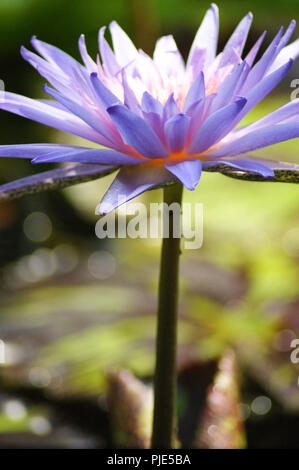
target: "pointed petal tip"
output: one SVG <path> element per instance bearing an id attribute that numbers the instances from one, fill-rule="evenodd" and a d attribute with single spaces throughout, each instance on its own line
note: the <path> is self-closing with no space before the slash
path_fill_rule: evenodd
<path id="1" fill-rule="evenodd" d="M 294 59 L 292 58 L 290 58 L 286 64 L 287 71 L 288 70 L 292 67 L 292 66 L 294 62 Z"/>
<path id="2" fill-rule="evenodd" d="M 187 183 L 189 184 L 185 183 L 183 184 L 186 189 L 190 191 L 194 191 L 196 188 L 198 184 L 198 182 L 194 183 Z"/>
<path id="3" fill-rule="evenodd" d="M 99 216 L 101 218 L 106 216 L 112 212 L 117 210 L 118 208 L 119 207 L 115 207 L 102 201 L 96 206 L 95 213 L 95 215 Z"/>
<path id="4" fill-rule="evenodd" d="M 109 25 L 109 29 L 112 28 L 119 27 L 119 26 L 116 20 L 112 20 L 114 21 L 111 21 Z"/>
<path id="5" fill-rule="evenodd" d="M 268 32 L 267 30 L 264 30 L 259 39 L 260 39 L 261 43 L 262 44 Z"/>
<path id="6" fill-rule="evenodd" d="M 181 181 L 178 177 L 178 180 L 182 182 L 183 186 L 188 190 L 190 191 L 194 191 L 196 188 L 198 184 L 200 179 L 197 179 L 193 181 Z"/>
<path id="7" fill-rule="evenodd" d="M 200 160 L 187 160 L 183 162 L 173 163 L 164 162 L 164 166 L 169 173 L 175 176 L 176 179 L 182 183 L 185 188 L 191 191 L 195 190 L 200 180 L 202 172 L 202 164 Z"/>
<path id="8" fill-rule="evenodd" d="M 20 48 L 20 53 L 23 59 L 27 61 L 28 60 L 28 56 L 30 53 L 30 52 L 23 44 Z"/>
<path id="9" fill-rule="evenodd" d="M 97 216 L 103 217 L 107 215 L 112 212 L 118 208 L 118 205 L 114 205 L 109 203 L 110 202 L 106 202 L 102 199 L 98 205 L 96 207 L 95 211 L 95 215 L 99 215 Z"/>
<path id="10" fill-rule="evenodd" d="M 95 211 L 95 215 L 99 215 L 99 216 L 103 215 L 101 212 L 100 205 L 101 207 L 101 203 L 100 203 L 96 206 Z"/>
<path id="11" fill-rule="evenodd" d="M 219 7 L 216 5 L 218 4 L 212 3 L 210 7 L 210 11 L 211 9 L 214 13 L 218 14 L 219 10 Z"/>
<path id="12" fill-rule="evenodd" d="M 47 94 L 50 94 L 51 96 L 51 88 L 46 84 L 48 83 L 44 83 L 42 86 L 42 90 Z"/>
<path id="13" fill-rule="evenodd" d="M 31 43 L 34 48 L 35 46 L 35 44 L 38 40 L 36 35 L 33 35 L 31 38 L 30 43 Z"/>
<path id="14" fill-rule="evenodd" d="M 106 30 L 106 26 L 103 26 L 99 29 L 98 34 L 98 39 L 100 43 L 101 43 L 104 36 Z"/>

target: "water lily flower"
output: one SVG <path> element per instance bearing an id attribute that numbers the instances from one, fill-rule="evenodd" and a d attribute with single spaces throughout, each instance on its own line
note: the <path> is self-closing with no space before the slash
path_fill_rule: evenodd
<path id="1" fill-rule="evenodd" d="M 178 180 L 189 190 L 193 190 L 199 182 L 202 171 L 223 165 L 242 172 L 250 172 L 270 179 L 274 177 L 275 164 L 253 158 L 252 151 L 280 142 L 299 137 L 299 100 L 293 101 L 247 127 L 237 127 L 241 121 L 286 75 L 299 52 L 299 39 L 288 45 L 295 28 L 294 20 L 285 31 L 281 28 L 260 59 L 255 61 L 264 40 L 265 32 L 243 59 L 243 51 L 253 17 L 250 12 L 238 25 L 222 52 L 217 55 L 217 46 L 219 22 L 217 5 L 212 4 L 196 34 L 186 65 L 172 36 L 164 36 L 158 40 L 152 58 L 137 48 L 115 21 L 109 27 L 113 44 L 113 51 L 105 38 L 105 27 L 99 30 L 99 55 L 95 61 L 88 55 L 83 34 L 78 41 L 83 65 L 62 51 L 33 37 L 31 43 L 37 54 L 22 47 L 21 54 L 49 83 L 43 87 L 50 99 L 36 100 L 8 92 L 0 92 L 0 108 L 93 142 L 93 147 L 49 144 L 15 145 L 0 145 L 0 155 L 4 157 L 28 158 L 34 163 L 71 163 L 66 166 L 26 178 L 0 187 L 0 197 L 35 191 L 40 187 L 58 187 L 100 177 L 119 168 L 118 173 L 97 209 L 102 215 L 148 190 Z"/>

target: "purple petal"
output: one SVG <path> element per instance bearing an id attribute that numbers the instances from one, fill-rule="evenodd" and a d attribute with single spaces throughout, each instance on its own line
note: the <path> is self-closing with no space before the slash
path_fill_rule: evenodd
<path id="1" fill-rule="evenodd" d="M 105 149 L 94 149 L 75 148 L 71 149 L 57 149 L 56 151 L 52 151 L 47 154 L 37 156 L 32 161 L 32 163 L 40 163 L 69 162 L 67 163 L 76 162 L 90 164 L 108 165 L 119 166 L 140 164 L 143 160 L 123 153 Z"/>
<path id="2" fill-rule="evenodd" d="M 31 57 L 32 63 L 41 74 L 43 71 L 47 62 L 48 66 L 48 70 L 52 70 L 54 72 L 51 78 L 51 82 L 56 89 L 56 86 L 54 82 L 56 75 L 58 82 L 61 81 L 61 76 L 65 76 L 65 84 L 68 88 L 68 95 L 70 96 L 75 95 L 80 97 L 83 89 L 85 93 L 88 92 L 88 79 L 89 75 L 85 67 L 84 67 L 76 60 L 72 57 L 56 47 L 38 40 L 34 36 L 31 41 L 33 46 L 42 57 L 46 60 L 44 61 L 34 54 L 27 58 L 25 57 L 28 61 Z M 57 88 L 62 92 L 65 93 L 61 88 Z M 28 50 L 27 55 L 31 53 Z M 24 47 L 22 50 L 25 51 Z"/>
<path id="3" fill-rule="evenodd" d="M 48 62 L 36 54 L 28 50 L 22 46 L 21 49 L 21 54 L 24 59 L 37 70 L 39 74 L 43 77 L 54 87 L 61 92 L 75 99 L 77 98 L 77 94 L 73 87 L 71 82 L 71 78 L 62 71 L 54 64 Z"/>
<path id="4" fill-rule="evenodd" d="M 217 95 L 217 93 L 210 93 L 206 98 L 204 102 L 204 108 L 202 117 L 202 121 L 206 120 L 209 116 L 210 116 L 213 103 Z"/>
<path id="5" fill-rule="evenodd" d="M 163 144 L 166 145 L 166 141 L 164 133 L 164 127 L 162 117 L 158 114 L 154 112 L 143 112 L 143 116 L 145 120 L 150 126 L 152 129 L 157 135 Z"/>
<path id="6" fill-rule="evenodd" d="M 247 103 L 235 121 L 236 126 L 243 118 L 246 115 L 266 96 L 271 92 L 282 79 L 286 76 L 292 65 L 293 61 L 291 59 L 289 62 L 278 69 L 271 74 L 267 76 L 262 80 L 246 95 Z"/>
<path id="7" fill-rule="evenodd" d="M 197 77 L 202 70 L 204 69 L 206 61 L 207 52 L 205 49 L 201 49 L 195 48 L 191 59 L 188 66 L 189 70 L 192 69 L 192 73 L 193 77 Z"/>
<path id="8" fill-rule="evenodd" d="M 51 144 L 19 144 L 15 145 L 0 145 L 0 157 L 26 158 L 30 159 L 47 154 L 54 151 L 66 152 L 70 151 L 79 150 L 87 150 L 87 148 L 63 145 Z"/>
<path id="9" fill-rule="evenodd" d="M 163 114 L 163 121 L 165 122 L 172 117 L 178 114 L 179 112 L 179 110 L 176 102 L 174 98 L 174 94 L 172 92 L 171 94 L 164 105 Z"/>
<path id="10" fill-rule="evenodd" d="M 248 15 L 242 19 L 224 48 L 222 58 L 220 64 L 221 68 L 222 67 L 231 63 L 231 51 L 234 50 L 240 58 L 241 57 L 247 38 L 250 28 L 252 23 L 253 17 L 252 13 L 248 13 Z"/>
<path id="11" fill-rule="evenodd" d="M 281 50 L 277 57 L 271 66 L 268 71 L 268 74 L 271 73 L 276 70 L 282 65 L 286 63 L 290 59 L 294 60 L 298 57 L 299 53 L 299 39 L 298 39 L 292 43 L 288 46 Z"/>
<path id="12" fill-rule="evenodd" d="M 34 194 L 41 191 L 58 189 L 92 180 L 98 179 L 106 175 L 115 171 L 116 167 L 95 165 L 72 165 L 67 167 L 56 169 L 31 176 L 0 186 L 0 199 L 10 199 L 20 197 L 26 194 Z"/>
<path id="13" fill-rule="evenodd" d="M 188 112 L 188 110 L 194 103 L 204 99 L 205 97 L 205 85 L 203 72 L 201 72 L 197 78 L 193 83 L 189 90 L 185 100 L 183 110 L 184 112 Z"/>
<path id="14" fill-rule="evenodd" d="M 117 149 L 121 147 L 121 142 L 117 140 L 117 136 L 113 130 L 112 126 L 110 126 L 103 120 L 98 116 L 93 115 L 88 109 L 73 101 L 54 90 L 45 85 L 43 90 L 59 102 L 74 114 L 80 118 L 101 135 L 109 142 L 108 146 Z"/>
<path id="15" fill-rule="evenodd" d="M 57 67 L 66 74 L 71 76 L 73 75 L 73 71 L 77 69 L 84 73 L 87 77 L 87 72 L 81 64 L 76 60 L 65 52 L 54 46 L 46 43 L 39 40 L 34 36 L 31 41 L 32 45 L 35 49 L 41 55 L 49 62 Z"/>
<path id="16" fill-rule="evenodd" d="M 223 159 L 211 162 L 205 162 L 203 165 L 204 168 L 206 168 L 221 164 L 226 165 L 241 171 L 248 172 L 253 172 L 261 175 L 266 178 L 273 177 L 275 172 L 265 163 L 261 163 L 252 159 L 243 159 Z"/>
<path id="17" fill-rule="evenodd" d="M 204 49 L 206 52 L 206 66 L 208 66 L 212 63 L 215 58 L 216 54 L 218 37 L 219 25 L 219 17 L 218 8 L 216 4 L 212 4 L 210 8 L 207 12 L 197 32 L 188 57 L 187 66 L 188 67 L 190 66 L 197 49 Z"/>
<path id="18" fill-rule="evenodd" d="M 154 52 L 153 57 L 154 62 L 163 77 L 163 72 L 169 76 L 176 75 L 184 73 L 184 62 L 172 35 L 162 37 L 157 41 Z"/>
<path id="19" fill-rule="evenodd" d="M 168 155 L 166 149 L 158 137 L 146 121 L 130 111 L 123 106 L 116 105 L 106 109 L 121 135 L 125 143 L 131 146 L 142 155 L 154 158 L 162 158 Z"/>
<path id="20" fill-rule="evenodd" d="M 235 89 L 235 96 L 243 96 L 243 94 L 241 92 L 249 74 L 251 69 L 249 65 L 244 60 L 244 68 L 239 80 L 239 81 Z"/>
<path id="21" fill-rule="evenodd" d="M 244 153 L 250 152 L 250 151 L 265 147 L 295 138 L 299 137 L 299 123 L 294 123 L 290 123 L 276 124 L 254 130 L 251 132 L 222 145 L 218 150 L 209 154 L 209 156 L 216 157 L 221 157 L 238 155 Z"/>
<path id="22" fill-rule="evenodd" d="M 277 54 L 288 44 L 295 30 L 296 26 L 296 21 L 293 19 L 290 23 L 285 33 L 280 42 L 278 47 Z"/>
<path id="23" fill-rule="evenodd" d="M 66 110 L 61 109 L 37 100 L 35 100 L 12 93 L 5 92 L 0 94 L 0 109 L 14 113 L 52 127 L 65 132 L 70 133 L 105 146 L 109 146 L 109 142 L 103 137 L 79 118 Z"/>
<path id="24" fill-rule="evenodd" d="M 202 122 L 202 119 L 205 106 L 205 101 L 203 98 L 202 100 L 194 103 L 192 107 L 190 107 L 187 113 L 187 115 L 191 118 L 189 128 L 189 137 L 190 141 L 192 141 L 194 137 Z"/>
<path id="25" fill-rule="evenodd" d="M 102 27 L 99 31 L 99 48 L 101 56 L 103 62 L 103 66 L 105 71 L 108 75 L 115 76 L 119 73 L 121 68 L 116 59 L 109 45 L 105 39 L 104 35 L 106 27 Z"/>
<path id="26" fill-rule="evenodd" d="M 292 101 L 283 106 L 250 125 L 246 127 L 235 132 L 240 132 L 240 136 L 246 134 L 252 130 L 273 124 L 277 124 L 282 123 L 287 120 L 294 118 L 298 121 L 299 111 L 299 99 Z"/>
<path id="27" fill-rule="evenodd" d="M 148 92 L 145 92 L 142 97 L 142 111 L 145 113 L 155 113 L 161 116 L 162 116 L 163 112 L 163 107 L 161 103 L 156 99 L 151 96 Z"/>
<path id="28" fill-rule="evenodd" d="M 234 69 L 232 73 L 228 76 L 220 86 L 218 90 L 217 95 L 213 101 L 210 112 L 214 112 L 219 109 L 232 102 L 236 94 L 237 87 L 246 66 L 246 62 L 242 62 L 241 64 L 237 64 Z"/>
<path id="29" fill-rule="evenodd" d="M 171 173 L 189 190 L 194 190 L 196 187 L 200 179 L 202 170 L 202 165 L 200 159 L 195 159 L 176 163 L 168 163 L 167 160 L 164 164 L 165 168 Z"/>
<path id="30" fill-rule="evenodd" d="M 246 56 L 245 61 L 251 68 L 253 64 L 258 53 L 266 35 L 266 31 L 264 31 L 260 37 Z"/>
<path id="31" fill-rule="evenodd" d="M 90 74 L 90 79 L 96 93 L 96 94 L 100 100 L 101 104 L 107 109 L 108 107 L 113 106 L 117 104 L 121 104 L 120 100 L 111 92 L 106 88 L 98 77 L 99 76 L 95 73 Z"/>
<path id="32" fill-rule="evenodd" d="M 124 93 L 124 103 L 130 110 L 138 115 L 141 115 L 141 108 L 139 103 L 134 92 L 130 86 L 129 86 L 125 70 L 123 70 L 122 73 L 122 81 Z"/>
<path id="33" fill-rule="evenodd" d="M 179 114 L 166 121 L 164 128 L 166 139 L 171 152 L 179 152 L 183 150 L 186 144 L 186 143 L 190 121 L 190 117 L 183 114 Z"/>
<path id="34" fill-rule="evenodd" d="M 35 53 L 29 50 L 25 46 L 21 46 L 20 52 L 23 59 L 30 63 L 41 75 L 47 78 L 47 75 L 51 76 L 55 76 L 63 82 L 64 81 L 66 85 L 68 81 L 69 83 L 69 78 L 65 72 L 58 67 L 55 63 L 49 62 Z"/>
<path id="35" fill-rule="evenodd" d="M 121 67 L 125 67 L 130 63 L 135 60 L 138 55 L 138 52 L 130 38 L 127 35 L 117 23 L 114 20 L 109 27 L 111 33 L 114 51 L 117 62 L 119 63 Z"/>
<path id="36" fill-rule="evenodd" d="M 106 214 L 112 211 L 148 190 L 153 189 L 167 183 L 174 181 L 174 177 L 165 169 L 161 166 L 144 166 L 142 165 L 137 167 L 129 167 L 121 169 L 103 198 L 96 210 L 96 213 L 102 215 Z"/>
<path id="37" fill-rule="evenodd" d="M 41 42 L 34 37 L 32 40 L 33 47 L 46 59 L 44 60 L 24 48 L 21 49 L 22 56 L 32 64 L 38 71 L 44 77 L 56 88 L 62 93 L 75 100 L 80 98 L 83 95 L 90 95 L 89 74 L 86 68 L 70 56 L 59 49 L 49 44 Z"/>
<path id="38" fill-rule="evenodd" d="M 283 34 L 283 27 L 279 31 L 261 58 L 254 66 L 250 72 L 242 90 L 242 94 L 244 95 L 247 93 L 261 81 L 270 67 L 274 60 L 276 56 L 279 43 Z"/>
<path id="39" fill-rule="evenodd" d="M 85 39 L 84 33 L 83 35 L 82 33 L 79 39 L 79 48 L 82 59 L 89 73 L 97 72 L 97 64 L 92 60 L 87 51 Z"/>
<path id="40" fill-rule="evenodd" d="M 197 154 L 205 151 L 226 135 L 232 129 L 232 123 L 236 117 L 244 107 L 246 103 L 245 99 L 242 98 L 237 101 L 219 110 L 210 116 L 202 125 L 195 136 L 189 148 L 188 154 Z"/>

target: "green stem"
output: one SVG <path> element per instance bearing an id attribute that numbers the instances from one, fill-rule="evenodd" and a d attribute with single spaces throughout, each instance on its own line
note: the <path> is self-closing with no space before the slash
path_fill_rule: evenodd
<path id="1" fill-rule="evenodd" d="M 180 238 L 175 238 L 175 229 L 181 228 L 174 226 L 174 222 L 180 225 L 180 218 L 174 216 L 174 212 L 166 210 L 164 206 L 163 220 L 163 224 L 169 224 L 169 237 L 163 237 L 160 269 L 158 304 L 157 330 L 156 349 L 156 366 L 154 382 L 154 409 L 152 443 L 152 448 L 169 449 L 173 446 L 176 409 L 176 358 L 177 336 L 178 295 L 179 273 Z M 181 184 L 175 184 L 164 189 L 164 202 L 169 207 L 173 202 L 181 205 L 183 188 Z"/>

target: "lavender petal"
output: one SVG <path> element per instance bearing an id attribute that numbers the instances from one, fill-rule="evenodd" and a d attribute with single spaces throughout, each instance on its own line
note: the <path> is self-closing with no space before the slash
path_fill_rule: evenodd
<path id="1" fill-rule="evenodd" d="M 166 138 L 168 146 L 172 152 L 181 152 L 185 147 L 188 134 L 189 127 L 190 121 L 190 117 L 183 114 L 179 114 L 166 121 L 164 128 Z"/>
<path id="2" fill-rule="evenodd" d="M 270 68 L 269 67 L 268 73 L 271 73 L 276 70 L 291 59 L 294 60 L 298 57 L 299 53 L 299 39 L 298 39 L 292 43 L 281 50 L 277 57 L 274 61 Z"/>
<path id="3" fill-rule="evenodd" d="M 168 171 L 161 166 L 151 166 L 146 168 L 140 167 L 130 167 L 121 169 L 101 201 L 96 210 L 96 214 L 104 215 L 112 211 L 148 190 L 160 187 L 166 184 L 172 183 L 176 180 Z"/>
<path id="4" fill-rule="evenodd" d="M 93 87 L 102 105 L 106 109 L 111 106 L 118 104 L 121 104 L 120 100 L 111 92 L 106 88 L 98 77 L 99 76 L 95 73 L 90 74 L 90 79 Z"/>
<path id="5" fill-rule="evenodd" d="M 111 76 L 115 76 L 120 72 L 121 68 L 116 59 L 112 50 L 111 49 L 104 36 L 106 28 L 102 27 L 99 31 L 98 41 L 99 43 L 99 48 L 101 56 L 103 63 L 103 67 L 106 73 Z"/>
<path id="6" fill-rule="evenodd" d="M 94 61 L 90 56 L 87 51 L 85 39 L 84 33 L 83 35 L 82 33 L 79 39 L 79 50 L 83 61 L 88 73 L 96 73 L 97 71 L 97 65 Z"/>
<path id="7" fill-rule="evenodd" d="M 202 171 L 202 162 L 198 159 L 194 159 L 192 160 L 175 163 L 169 163 L 165 162 L 164 167 L 171 173 L 189 190 L 194 190 L 196 187 L 200 179 Z"/>
<path id="8" fill-rule="evenodd" d="M 116 21 L 113 21 L 109 27 L 111 33 L 114 51 L 117 62 L 119 63 L 121 67 L 125 67 L 130 63 L 135 60 L 138 55 L 138 52 L 133 43 L 129 37 L 117 23 Z"/>
<path id="9" fill-rule="evenodd" d="M 281 28 L 262 56 L 259 60 L 254 66 L 251 70 L 246 81 L 242 90 L 242 94 L 246 94 L 262 80 L 266 74 L 276 57 L 277 52 L 277 48 L 282 37 L 283 33 L 283 28 Z"/>
<path id="10" fill-rule="evenodd" d="M 161 103 L 156 99 L 151 96 L 148 92 L 144 92 L 143 96 L 142 97 L 142 111 L 145 113 L 154 113 L 160 116 L 162 116 L 163 112 L 163 107 Z"/>
<path id="11" fill-rule="evenodd" d="M 194 40 L 190 50 L 189 56 L 187 62 L 187 68 L 189 68 L 192 62 L 194 54 L 195 54 L 197 49 L 202 49 L 206 50 L 205 65 L 208 66 L 212 63 L 215 58 L 216 54 L 218 37 L 219 27 L 219 14 L 217 5 L 212 4 L 210 8 L 207 12 L 197 32 Z"/>
<path id="12" fill-rule="evenodd" d="M 209 153 L 209 156 L 213 157 L 222 157 L 238 155 L 279 143 L 288 140 L 299 137 L 299 123 L 290 122 L 290 123 L 275 124 L 253 130 L 253 131 L 238 138 L 233 139 L 229 142 L 224 144 L 216 151 Z"/>
<path id="13" fill-rule="evenodd" d="M 73 149 L 59 149 L 56 151 L 52 151 L 46 154 L 35 157 L 32 161 L 32 163 L 52 163 L 57 162 L 64 163 L 62 162 L 73 163 L 77 162 L 81 163 L 104 165 L 111 165 L 119 167 L 126 165 L 136 165 L 144 162 L 139 158 L 122 153 L 105 149 L 93 149 L 75 148 Z"/>
<path id="14" fill-rule="evenodd" d="M 164 105 L 163 114 L 163 121 L 165 122 L 172 117 L 178 114 L 179 112 L 179 110 L 176 102 L 174 98 L 174 94 L 172 92 L 171 94 Z"/>
<path id="15" fill-rule="evenodd" d="M 188 153 L 191 154 L 195 154 L 203 152 L 208 149 L 227 134 L 231 129 L 232 123 L 244 107 L 246 104 L 246 100 L 242 98 L 217 111 L 206 119 L 206 120 L 199 129 L 194 138 L 189 148 Z"/>
<path id="16" fill-rule="evenodd" d="M 45 155 L 51 152 L 56 152 L 58 151 L 62 153 L 66 152 L 75 151 L 81 151 L 88 150 L 88 148 L 72 146 L 65 145 L 51 144 L 19 144 L 15 145 L 0 145 L 0 157 L 25 158 L 31 159 L 33 158 Z"/>
<path id="17" fill-rule="evenodd" d="M 14 113 L 43 124 L 80 137 L 105 146 L 109 145 L 109 142 L 97 132 L 89 126 L 80 118 L 67 111 L 38 100 L 35 100 L 12 93 L 4 92 L 0 94 L 0 109 Z"/>
<path id="18" fill-rule="evenodd" d="M 248 13 L 248 15 L 242 19 L 224 48 L 222 58 L 220 63 L 220 67 L 227 66 L 231 61 L 231 50 L 235 51 L 239 57 L 241 57 L 247 38 L 250 28 L 252 23 L 253 17 L 252 13 Z"/>
<path id="19" fill-rule="evenodd" d="M 245 62 L 251 67 L 252 67 L 257 55 L 264 40 L 266 35 L 266 31 L 265 30 L 256 42 L 245 58 Z"/>
<path id="20" fill-rule="evenodd" d="M 292 65 L 293 61 L 291 59 L 289 62 L 267 76 L 263 79 L 253 88 L 246 94 L 246 92 L 244 95 L 247 100 L 247 102 L 243 109 L 238 116 L 235 121 L 235 126 L 242 120 L 244 116 L 248 114 L 251 110 L 271 92 L 286 75 L 290 69 Z"/>
<path id="21" fill-rule="evenodd" d="M 166 149 L 159 138 L 146 121 L 130 111 L 123 106 L 116 105 L 106 109 L 121 135 L 125 143 L 131 146 L 142 155 L 153 158 L 162 158 L 168 155 Z"/>
<path id="22" fill-rule="evenodd" d="M 188 113 L 189 108 L 196 102 L 205 99 L 205 87 L 204 76 L 203 72 L 201 72 L 190 88 L 185 100 L 184 103 L 183 111 Z"/>

